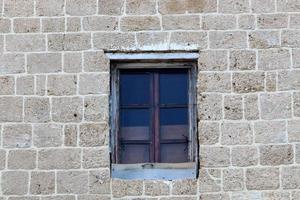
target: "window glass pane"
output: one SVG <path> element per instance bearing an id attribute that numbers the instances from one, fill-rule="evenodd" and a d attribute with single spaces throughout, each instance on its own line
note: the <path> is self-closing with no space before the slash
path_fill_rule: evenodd
<path id="1" fill-rule="evenodd" d="M 149 131 L 149 127 L 135 126 L 137 127 L 122 127 L 121 130 L 121 139 L 124 140 L 149 140 L 150 138 Z"/>
<path id="2" fill-rule="evenodd" d="M 150 121 L 150 116 L 149 109 L 121 109 L 121 127 L 130 127 L 135 126 L 133 127 L 140 126 L 145 126 L 149 127 Z"/>
<path id="3" fill-rule="evenodd" d="M 141 163 L 150 162 L 150 156 L 149 145 L 140 144 L 136 145 L 138 144 L 131 145 L 122 145 L 121 150 L 121 163 L 127 164 L 136 163 Z"/>
<path id="4" fill-rule="evenodd" d="M 160 111 L 160 124 L 161 126 L 166 125 L 187 125 L 188 123 L 188 109 L 186 108 L 161 108 Z"/>
<path id="5" fill-rule="evenodd" d="M 187 104 L 188 102 L 188 77 L 187 72 L 183 73 L 168 73 L 170 74 L 164 73 L 160 74 L 159 83 L 160 93 L 159 91 L 160 100 L 160 104 Z"/>
<path id="6" fill-rule="evenodd" d="M 162 140 L 175 139 L 188 139 L 188 125 L 163 125 L 165 126 L 161 126 L 160 131 L 160 137 Z"/>
<path id="7" fill-rule="evenodd" d="M 149 104 L 150 100 L 150 75 L 146 73 L 127 74 L 121 73 L 120 78 L 120 101 L 121 105 L 143 104 Z"/>
<path id="8" fill-rule="evenodd" d="M 160 158 L 162 163 L 173 163 L 188 162 L 188 147 L 187 143 L 180 143 L 178 144 L 161 144 L 161 153 Z"/>

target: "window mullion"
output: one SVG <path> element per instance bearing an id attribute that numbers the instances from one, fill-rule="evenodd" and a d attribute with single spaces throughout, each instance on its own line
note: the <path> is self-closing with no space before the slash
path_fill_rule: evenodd
<path id="1" fill-rule="evenodd" d="M 154 124 L 154 130 L 155 134 L 154 134 L 155 152 L 155 162 L 160 162 L 160 125 L 159 102 L 159 74 L 160 73 L 156 72 L 154 74 L 154 111 L 155 115 Z"/>

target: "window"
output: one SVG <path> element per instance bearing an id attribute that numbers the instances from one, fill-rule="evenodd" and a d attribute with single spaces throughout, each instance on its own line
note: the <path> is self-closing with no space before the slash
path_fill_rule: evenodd
<path id="1" fill-rule="evenodd" d="M 184 174 L 189 177 L 195 177 L 196 172 L 195 168 L 197 164 L 197 146 L 195 106 L 196 90 L 196 68 L 194 62 L 166 60 L 159 61 L 155 60 L 139 61 L 122 62 L 118 61 L 112 62 L 111 97 L 111 158 L 113 163 L 112 170 L 113 177 L 122 178 L 153 178 L 172 179 L 179 178 Z"/>

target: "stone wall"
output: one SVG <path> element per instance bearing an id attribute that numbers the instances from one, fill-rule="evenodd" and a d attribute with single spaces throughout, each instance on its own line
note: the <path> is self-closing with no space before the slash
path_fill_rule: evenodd
<path id="1" fill-rule="evenodd" d="M 196 200 L 300 200 L 300 0 L 294 0 L 23 0 L 0 0 L 0 122 L 1 138 L 0 161 L 1 178 L 0 195 L 2 200 L 105 200 L 109 199 Z M 104 55 L 105 50 L 127 51 L 196 50 L 200 51 L 198 83 L 198 108 L 200 152 L 200 167 L 198 180 L 161 181 L 126 181 L 110 179 L 108 107 L 109 93 L 109 59 Z"/>

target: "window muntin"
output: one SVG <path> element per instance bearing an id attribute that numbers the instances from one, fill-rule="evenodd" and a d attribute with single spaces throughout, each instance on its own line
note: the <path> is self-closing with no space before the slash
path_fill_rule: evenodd
<path id="1" fill-rule="evenodd" d="M 120 110 L 119 114 L 120 124 L 118 134 L 117 163 L 127 164 L 138 163 L 175 163 L 188 162 L 189 158 L 188 154 L 189 150 L 189 105 L 189 69 L 137 69 L 133 70 L 123 69 L 119 71 L 119 86 L 120 90 L 119 97 L 119 104 Z"/>

